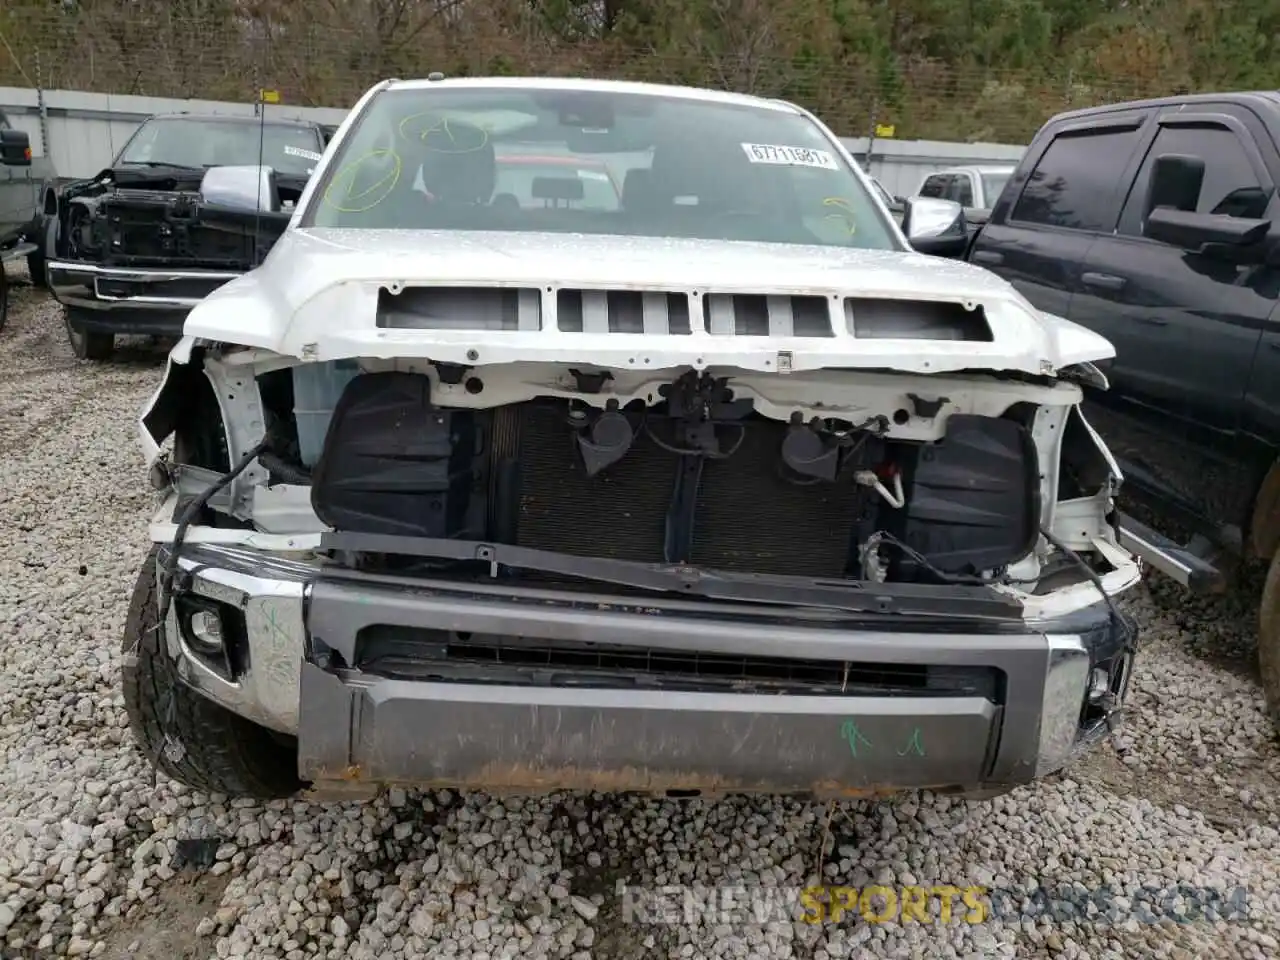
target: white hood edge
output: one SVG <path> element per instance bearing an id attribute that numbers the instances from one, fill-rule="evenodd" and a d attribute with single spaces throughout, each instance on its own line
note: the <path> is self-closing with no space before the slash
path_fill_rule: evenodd
<path id="1" fill-rule="evenodd" d="M 1114 348 L 1105 338 L 1063 318 L 1038 311 L 1007 282 L 981 267 L 912 253 L 788 245 L 619 237 L 405 231 L 290 230 L 276 245 L 263 266 L 220 287 L 189 313 L 185 336 L 262 348 L 282 355 L 319 361 L 354 357 L 424 359 L 475 366 L 515 362 L 572 363 L 626 369 L 733 367 L 764 372 L 834 368 L 876 368 L 928 374 L 978 368 L 1054 376 L 1065 367 L 1114 357 Z M 691 335 L 594 333 L 568 333 L 553 329 L 509 331 L 382 329 L 374 324 L 378 290 L 387 285 L 535 285 L 549 292 L 562 287 L 896 298 L 981 303 L 994 336 L 990 342 L 910 339 L 858 339 L 839 326 L 834 337 L 778 337 L 714 335 L 697 330 Z"/>

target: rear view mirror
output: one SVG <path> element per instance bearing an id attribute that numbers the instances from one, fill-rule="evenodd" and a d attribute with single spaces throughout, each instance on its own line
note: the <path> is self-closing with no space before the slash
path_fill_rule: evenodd
<path id="1" fill-rule="evenodd" d="M 914 197 L 906 200 L 902 223 L 902 229 L 913 249 L 922 253 L 944 257 L 961 257 L 967 248 L 968 232 L 963 207 L 953 201 L 934 198 Z"/>
<path id="2" fill-rule="evenodd" d="M 32 161 L 29 137 L 27 133 L 13 129 L 2 129 L 0 133 L 0 164 L 11 166 L 30 166 Z"/>

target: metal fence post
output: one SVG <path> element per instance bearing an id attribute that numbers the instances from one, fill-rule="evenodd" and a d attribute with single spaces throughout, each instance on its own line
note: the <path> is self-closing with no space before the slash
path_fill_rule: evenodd
<path id="1" fill-rule="evenodd" d="M 41 155 L 47 159 L 52 157 L 52 152 L 50 148 L 48 132 L 48 114 L 47 105 L 44 94 L 44 88 L 39 48 L 34 51 L 34 59 L 37 100 L 39 119 L 39 124 Z"/>

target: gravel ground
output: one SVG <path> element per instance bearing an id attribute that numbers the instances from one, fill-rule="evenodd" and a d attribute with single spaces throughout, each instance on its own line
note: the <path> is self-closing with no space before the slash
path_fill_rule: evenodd
<path id="1" fill-rule="evenodd" d="M 70 356 L 57 307 L 23 284 L 0 342 L 0 911 L 0 957 L 288 958 L 331 957 L 721 957 L 1271 957 L 1279 950 L 1280 854 L 1276 781 L 1280 757 L 1266 724 L 1252 663 L 1250 591 L 1194 607 L 1158 582 L 1125 601 L 1144 624 L 1146 640 L 1127 728 L 1068 774 L 992 801 L 965 804 L 924 795 L 878 804 L 823 805 L 781 801 L 663 802 L 568 794 L 535 801 L 394 791 L 370 804 L 252 804 L 201 795 L 152 774 L 133 749 L 118 691 L 118 648 L 129 591 L 146 545 L 144 519 L 152 506 L 134 437 L 135 416 L 160 375 L 163 348 L 130 341 L 112 364 L 79 364 Z M 980 884 L 1026 898 L 1035 890 L 1108 888 L 1119 897 L 1106 914 L 1074 919 L 1001 914 L 983 922 L 905 923 L 808 924 L 763 914 L 695 915 L 691 924 L 647 922 L 629 916 L 617 886 L 716 885 L 779 893 L 813 883 L 819 869 L 828 884 Z M 1234 920 L 1199 919 L 1194 904 L 1178 923 L 1176 900 L 1140 911 L 1140 888 L 1171 889 L 1177 884 L 1224 891 L 1246 886 L 1248 917 Z"/>

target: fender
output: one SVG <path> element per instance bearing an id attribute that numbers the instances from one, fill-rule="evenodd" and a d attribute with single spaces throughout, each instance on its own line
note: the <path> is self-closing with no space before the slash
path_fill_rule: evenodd
<path id="1" fill-rule="evenodd" d="M 1257 492 L 1248 533 L 1249 553 L 1256 558 L 1268 561 L 1274 556 L 1280 543 L 1280 459 L 1269 469 Z"/>
<path id="2" fill-rule="evenodd" d="M 144 406 L 138 419 L 139 439 L 143 449 L 148 470 L 153 469 L 161 457 L 160 447 L 174 431 L 184 404 L 184 396 L 188 395 L 194 377 L 204 375 L 197 365 L 190 363 L 196 342 L 193 337 L 183 336 L 171 351 L 166 360 L 166 368 L 160 384 Z"/>

